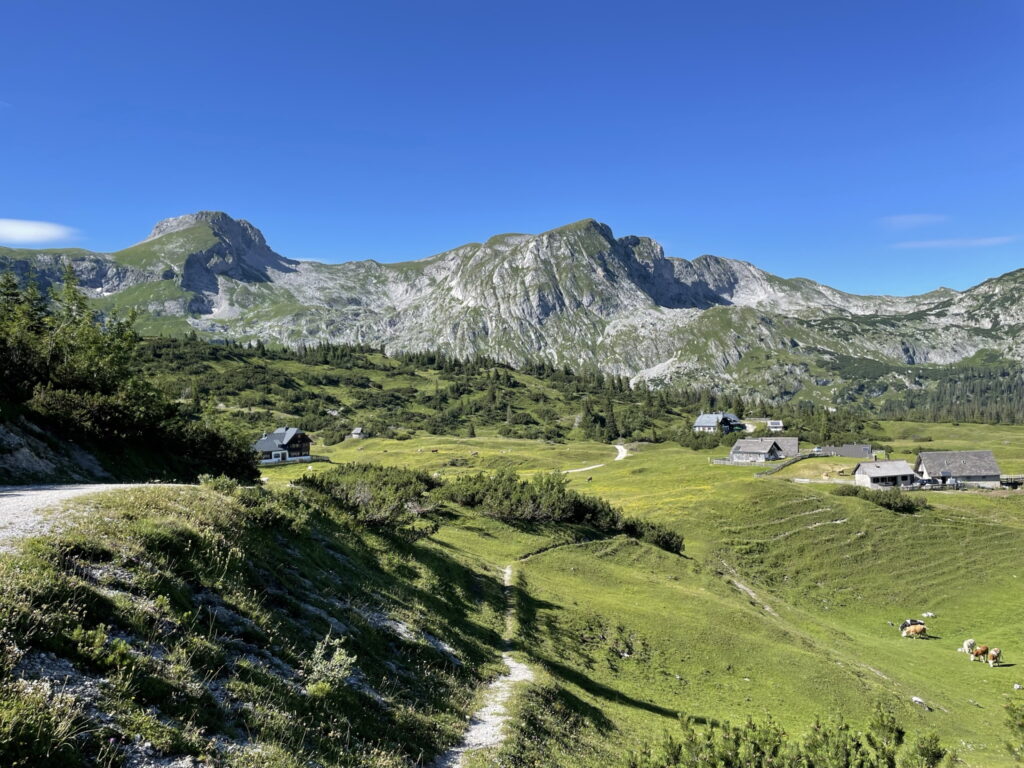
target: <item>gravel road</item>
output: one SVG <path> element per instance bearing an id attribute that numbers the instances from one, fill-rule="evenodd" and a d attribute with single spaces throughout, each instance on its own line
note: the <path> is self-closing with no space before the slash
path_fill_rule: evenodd
<path id="1" fill-rule="evenodd" d="M 84 484 L 80 485 L 44 485 L 0 486 L 0 552 L 10 550 L 9 544 L 16 539 L 45 532 L 54 523 L 54 516 L 46 514 L 46 511 L 76 497 L 106 491 L 139 486 L 129 484 Z"/>

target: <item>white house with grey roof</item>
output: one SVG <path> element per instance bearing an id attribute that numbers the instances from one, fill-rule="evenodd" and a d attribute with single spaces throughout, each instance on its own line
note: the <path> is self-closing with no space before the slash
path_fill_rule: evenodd
<path id="1" fill-rule="evenodd" d="M 742 421 L 734 414 L 726 412 L 715 412 L 713 413 L 701 413 L 695 421 L 692 428 L 694 432 L 701 433 L 728 433 L 735 430 L 740 430 L 744 428 Z"/>
<path id="2" fill-rule="evenodd" d="M 903 487 L 915 485 L 920 479 L 911 466 L 905 460 L 888 460 L 882 461 L 862 462 L 856 465 L 853 473 L 855 485 L 876 489 L 880 488 Z"/>
<path id="3" fill-rule="evenodd" d="M 991 451 L 980 450 L 978 451 L 941 451 L 921 452 L 914 467 L 923 479 L 935 481 L 944 485 L 951 483 L 998 489 L 1000 485 L 1000 468 Z"/>
<path id="4" fill-rule="evenodd" d="M 768 438 L 748 438 L 737 440 L 730 451 L 729 460 L 734 463 L 762 463 L 768 461 L 775 461 L 784 458 L 783 453 L 776 439 Z"/>

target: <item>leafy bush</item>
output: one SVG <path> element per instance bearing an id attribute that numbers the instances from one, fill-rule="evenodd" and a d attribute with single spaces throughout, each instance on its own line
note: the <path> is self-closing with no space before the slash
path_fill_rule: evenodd
<path id="1" fill-rule="evenodd" d="M 350 463 L 341 465 L 326 472 L 304 475 L 293 483 L 297 486 L 314 491 L 327 500 L 332 506 L 348 513 L 366 525 L 395 528 L 409 524 L 430 510 L 425 494 L 439 483 L 427 473 L 401 468 L 367 464 Z"/>
<path id="2" fill-rule="evenodd" d="M 834 495 L 843 496 L 855 496 L 866 500 L 879 506 L 901 514 L 912 514 L 930 508 L 925 498 L 905 493 L 898 488 L 880 489 L 879 490 L 849 485 L 841 485 L 835 487 L 832 491 Z"/>
<path id="3" fill-rule="evenodd" d="M 347 685 L 355 665 L 356 658 L 344 650 L 342 638 L 327 636 L 317 643 L 312 653 L 303 663 L 303 670 L 307 683 L 307 692 L 323 694 L 339 690 Z"/>
<path id="4" fill-rule="evenodd" d="M 682 535 L 659 524 L 635 518 L 624 518 L 622 522 L 622 531 L 627 535 L 651 544 L 670 553 L 681 554 L 684 550 L 684 539 Z"/>
<path id="5" fill-rule="evenodd" d="M 537 474 L 529 481 L 521 481 L 513 470 L 506 469 L 492 475 L 485 474 L 465 475 L 449 480 L 436 493 L 439 497 L 467 507 L 480 508 L 482 513 L 509 523 L 568 523 L 591 526 L 605 533 L 623 533 L 677 554 L 683 552 L 683 537 L 655 523 L 634 519 L 624 519 L 619 511 L 603 499 L 578 493 L 567 487 L 567 480 L 561 473 Z"/>
<path id="6" fill-rule="evenodd" d="M 701 768 L 706 765 L 724 768 L 806 768 L 810 766 L 825 766 L 869 768 L 895 768 L 904 743 L 905 732 L 890 712 L 878 706 L 864 731 L 855 730 L 840 720 L 827 724 L 816 721 L 803 739 L 792 736 L 770 717 L 760 723 L 749 718 L 741 727 L 725 723 L 699 729 L 693 718 L 682 718 L 679 736 L 667 735 L 659 746 L 646 748 L 629 756 L 623 764 L 626 768 Z M 935 768 L 957 764 L 956 755 L 941 747 L 936 738 L 930 735 L 919 739 L 902 753 L 900 764 L 909 768 Z"/>

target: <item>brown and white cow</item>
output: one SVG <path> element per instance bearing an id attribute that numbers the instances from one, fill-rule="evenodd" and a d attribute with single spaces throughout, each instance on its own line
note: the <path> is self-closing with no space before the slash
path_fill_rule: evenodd
<path id="1" fill-rule="evenodd" d="M 992 648 L 988 654 L 988 662 L 991 668 L 996 666 L 996 665 L 1001 663 L 1001 650 L 998 648 Z"/>
<path id="2" fill-rule="evenodd" d="M 981 645 L 975 647 L 970 653 L 970 661 L 980 661 L 984 663 L 987 659 L 989 647 L 985 645 Z"/>
<path id="3" fill-rule="evenodd" d="M 913 637 L 922 638 L 927 637 L 927 627 L 923 624 L 914 624 L 906 627 L 902 630 L 901 635 L 903 637 Z"/>

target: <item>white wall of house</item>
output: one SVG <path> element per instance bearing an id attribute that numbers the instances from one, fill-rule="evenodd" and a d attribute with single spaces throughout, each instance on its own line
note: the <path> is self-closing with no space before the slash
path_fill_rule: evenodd
<path id="1" fill-rule="evenodd" d="M 860 473 L 854 476 L 855 484 L 862 487 L 876 488 L 885 488 L 898 486 L 903 487 L 912 485 L 917 481 L 917 477 L 913 475 L 885 476 L 879 477 L 872 477 L 864 473 Z"/>

